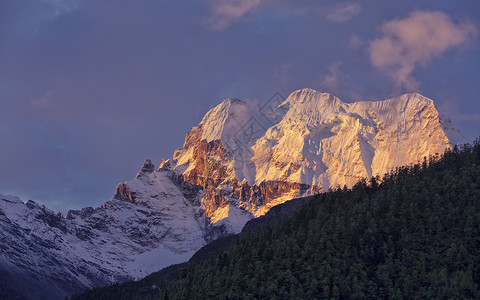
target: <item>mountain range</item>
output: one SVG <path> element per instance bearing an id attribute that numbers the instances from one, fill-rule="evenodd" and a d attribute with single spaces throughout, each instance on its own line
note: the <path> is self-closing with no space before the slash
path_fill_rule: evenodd
<path id="1" fill-rule="evenodd" d="M 0 195 L 0 290 L 5 295 L 14 295 L 19 299 L 59 299 L 89 287 L 106 285 L 111 283 L 141 278 L 168 265 L 188 260 L 194 252 L 211 241 L 227 235 L 240 232 L 247 221 L 266 214 L 272 207 L 291 199 L 315 194 L 337 187 L 350 187 L 360 180 L 383 174 L 395 168 L 416 163 L 465 141 L 459 131 L 453 128 L 449 120 L 438 112 L 432 100 L 416 93 L 408 94 L 382 101 L 363 101 L 347 103 L 330 94 L 308 89 L 294 91 L 285 100 L 278 94 L 261 106 L 236 99 L 226 99 L 207 113 L 199 124 L 187 133 L 183 147 L 175 151 L 172 158 L 161 161 L 158 168 L 147 158 L 134 179 L 117 185 L 113 198 L 100 207 L 70 211 L 64 216 L 30 200 L 25 203 L 15 196 Z"/>

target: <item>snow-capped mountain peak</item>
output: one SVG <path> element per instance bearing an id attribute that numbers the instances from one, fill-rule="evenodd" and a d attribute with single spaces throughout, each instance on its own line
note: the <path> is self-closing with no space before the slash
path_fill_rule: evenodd
<path id="1" fill-rule="evenodd" d="M 252 105 L 235 98 L 225 100 L 214 108 L 208 111 L 200 123 L 199 126 L 203 128 L 201 139 L 210 142 L 216 140 L 221 140 L 228 143 L 237 129 L 248 117 L 251 112 L 254 108 Z"/>
<path id="2" fill-rule="evenodd" d="M 282 106 L 288 104 L 291 106 L 302 104 L 307 104 L 312 106 L 309 107 L 315 107 L 315 106 L 319 107 L 326 106 L 335 106 L 343 103 L 342 101 L 333 95 L 329 93 L 320 92 L 309 88 L 303 88 L 305 89 L 300 89 L 291 93 L 287 99 L 281 104 L 278 106 Z"/>
<path id="3" fill-rule="evenodd" d="M 383 174 L 396 167 L 418 162 L 427 156 L 443 153 L 444 149 L 465 141 L 439 114 L 432 100 L 414 92 L 383 101 L 363 101 L 347 103 L 328 93 L 322 93 L 308 88 L 295 91 L 276 108 L 281 118 L 273 120 L 260 106 L 250 106 L 246 103 L 226 100 L 208 112 L 200 124 L 188 133 L 184 147 L 176 151 L 172 161 L 173 169 L 187 181 L 202 185 L 205 190 L 202 202 L 208 216 L 218 216 L 215 211 L 230 204 L 230 198 L 240 199 L 246 209 L 255 215 L 265 212 L 269 202 L 276 203 L 285 197 L 304 195 L 342 185 L 351 186 L 360 179 Z M 282 187 L 283 191 L 271 193 L 265 197 L 264 186 L 274 182 L 288 183 L 289 188 Z"/>
<path id="4" fill-rule="evenodd" d="M 318 125 L 327 121 L 337 114 L 345 112 L 344 103 L 336 97 L 328 93 L 323 93 L 310 89 L 302 89 L 291 94 L 280 107 L 289 109 L 281 122 L 282 126 L 307 127 L 318 126 Z"/>

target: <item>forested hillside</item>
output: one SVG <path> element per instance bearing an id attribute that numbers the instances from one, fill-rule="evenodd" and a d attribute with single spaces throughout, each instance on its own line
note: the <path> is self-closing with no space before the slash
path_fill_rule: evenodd
<path id="1" fill-rule="evenodd" d="M 392 298 L 439 298 L 480 299 L 480 140 L 472 144 L 447 152 L 440 158 L 431 158 L 418 165 L 400 168 L 382 177 L 360 182 L 351 189 L 340 189 L 319 195 L 296 211 L 292 216 L 278 220 L 274 225 L 268 225 L 245 232 L 231 239 L 229 246 L 197 263 L 171 267 L 178 271 L 171 273 L 163 271 L 151 275 L 142 281 L 89 290 L 75 299 L 255 299 Z M 174 274 L 174 280 L 164 274 Z"/>

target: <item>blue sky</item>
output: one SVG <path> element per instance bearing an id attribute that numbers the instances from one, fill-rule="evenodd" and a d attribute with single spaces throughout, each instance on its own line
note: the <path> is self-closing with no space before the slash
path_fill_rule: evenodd
<path id="1" fill-rule="evenodd" d="M 438 109 L 446 114 L 468 139 L 472 140 L 480 134 L 480 1 L 286 1 L 264 0 L 160 1 L 5 0 L 0 2 L 0 193 L 20 196 L 24 201 L 32 199 L 60 212 L 87 206 L 99 206 L 110 199 L 117 183 L 133 178 L 145 158 L 151 158 L 156 165 L 164 158 L 171 157 L 175 149 L 181 147 L 186 133 L 201 120 L 202 116 L 224 98 L 233 97 L 262 103 L 277 91 L 285 96 L 297 89 L 307 87 L 334 94 L 346 102 L 361 100 L 381 100 L 408 92 L 418 92 L 434 100 Z"/>

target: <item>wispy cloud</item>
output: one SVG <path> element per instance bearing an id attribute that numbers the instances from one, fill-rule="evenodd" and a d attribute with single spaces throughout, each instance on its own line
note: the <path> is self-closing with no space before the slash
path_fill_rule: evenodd
<path id="1" fill-rule="evenodd" d="M 40 116 L 46 120 L 56 122 L 60 122 L 68 119 L 66 107 L 60 102 L 54 90 L 49 90 L 46 94 L 39 98 L 32 99 L 29 106 L 26 107 L 27 111 L 34 115 Z"/>
<path id="2" fill-rule="evenodd" d="M 79 0 L 43 0 L 43 2 L 49 4 L 53 9 L 53 13 L 52 17 L 56 17 L 66 13 L 69 13 L 75 10 L 79 5 Z"/>
<path id="3" fill-rule="evenodd" d="M 363 48 L 365 41 L 358 35 L 354 34 L 352 35 L 351 35 L 348 41 L 348 44 L 350 48 L 356 49 Z"/>
<path id="4" fill-rule="evenodd" d="M 461 104 L 460 100 L 455 98 L 454 96 L 448 98 L 449 101 L 443 101 L 440 106 L 439 110 L 453 120 L 455 123 L 459 122 L 480 123 L 480 113 L 475 113 L 465 112 L 460 110 Z"/>
<path id="5" fill-rule="evenodd" d="M 338 88 L 339 82 L 339 73 L 340 73 L 339 69 L 342 63 L 341 61 L 335 61 L 328 66 L 328 71 L 330 72 L 326 75 L 325 75 L 321 83 L 322 83 L 322 87 L 331 92 L 336 90 Z"/>
<path id="6" fill-rule="evenodd" d="M 361 12 L 361 6 L 357 3 L 341 3 L 334 6 L 327 15 L 326 19 L 332 22 L 340 23 L 348 21 Z"/>
<path id="7" fill-rule="evenodd" d="M 287 84 L 290 79 L 290 72 L 293 66 L 293 63 L 289 62 L 288 62 L 281 64 L 274 74 L 274 77 L 280 84 L 285 85 Z"/>
<path id="8" fill-rule="evenodd" d="M 449 49 L 458 46 L 467 42 L 477 35 L 478 31 L 469 21 L 464 21 L 456 23 L 445 13 L 437 11 L 414 11 L 406 19 L 397 19 L 384 23 L 380 28 L 383 36 L 370 42 L 368 50 L 370 55 L 370 59 L 373 66 L 388 75 L 395 83 L 397 87 L 415 90 L 419 88 L 419 83 L 413 78 L 412 73 L 418 65 L 425 65 L 430 62 L 433 58 L 439 56 Z"/>
<path id="9" fill-rule="evenodd" d="M 206 17 L 203 21 L 207 25 L 214 30 L 221 30 L 225 29 L 234 23 L 238 21 L 247 14 L 251 12 L 256 10 L 261 5 L 263 0 L 216 0 L 212 2 L 210 9 L 210 16 Z"/>

